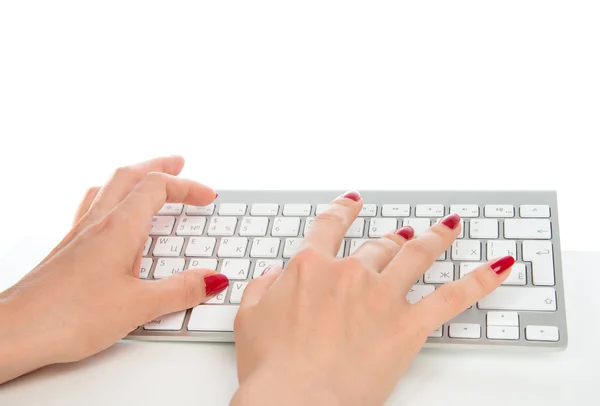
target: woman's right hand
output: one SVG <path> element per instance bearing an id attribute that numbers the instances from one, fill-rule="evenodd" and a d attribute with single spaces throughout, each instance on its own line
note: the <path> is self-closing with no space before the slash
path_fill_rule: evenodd
<path id="1" fill-rule="evenodd" d="M 235 333 L 240 387 L 231 405 L 382 405 L 431 332 L 490 293 L 505 280 L 514 261 L 512 257 L 499 258 L 488 262 L 461 279 L 444 285 L 415 304 L 407 302 L 407 295 L 414 284 L 442 253 L 449 248 L 460 233 L 460 220 L 456 213 L 447 217 L 414 240 L 412 228 L 406 227 L 377 240 L 370 240 L 349 257 L 340 260 L 335 257 L 346 232 L 361 210 L 362 200 L 357 192 L 349 192 L 332 202 L 328 209 L 316 218 L 300 249 L 283 270 L 275 269 L 252 281 L 245 290 L 235 324 Z"/>

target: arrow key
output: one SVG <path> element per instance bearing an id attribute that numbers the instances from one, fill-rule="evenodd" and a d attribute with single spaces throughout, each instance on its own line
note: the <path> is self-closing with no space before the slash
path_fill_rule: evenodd
<path id="1" fill-rule="evenodd" d="M 491 326 L 504 326 L 519 327 L 519 317 L 517 312 L 491 311 L 487 313 L 487 323 L 488 327 Z"/>
<path id="2" fill-rule="evenodd" d="M 487 339 L 510 340 L 519 340 L 519 327 L 499 326 L 489 326 L 488 324 L 487 329 Z"/>

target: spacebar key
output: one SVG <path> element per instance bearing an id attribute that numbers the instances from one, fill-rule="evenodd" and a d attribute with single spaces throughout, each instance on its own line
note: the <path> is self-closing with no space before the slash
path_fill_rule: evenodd
<path id="1" fill-rule="evenodd" d="M 557 311 L 555 288 L 539 287 L 500 287 L 478 302 L 478 307 L 481 309 L 515 310 L 546 311 Z"/>
<path id="2" fill-rule="evenodd" d="M 193 308 L 188 324 L 188 330 L 193 331 L 213 331 L 232 332 L 233 330 L 234 320 L 238 310 L 239 306 L 213 305 L 200 305 Z"/>

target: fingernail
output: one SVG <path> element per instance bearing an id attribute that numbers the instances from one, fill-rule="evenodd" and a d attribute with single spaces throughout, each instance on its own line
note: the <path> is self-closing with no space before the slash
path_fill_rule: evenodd
<path id="1" fill-rule="evenodd" d="M 515 262 L 515 261 L 514 257 L 510 256 L 506 256 L 497 260 L 493 263 L 490 265 L 492 269 L 496 274 L 500 274 L 502 273 L 512 266 Z"/>
<path id="2" fill-rule="evenodd" d="M 456 227 L 460 222 L 460 217 L 457 213 L 453 213 L 444 218 L 441 222 L 443 224 L 449 228 L 451 229 L 455 229 Z"/>
<path id="3" fill-rule="evenodd" d="M 215 195 L 215 200 L 219 195 L 217 192 Z"/>
<path id="4" fill-rule="evenodd" d="M 217 273 L 216 274 L 209 275 L 204 278 L 205 286 L 206 296 L 209 296 L 217 294 L 221 292 L 228 287 L 229 283 L 229 279 L 225 275 Z"/>
<path id="5" fill-rule="evenodd" d="M 359 192 L 355 191 L 348 191 L 342 195 L 343 198 L 347 198 L 357 202 L 361 199 Z"/>
<path id="6" fill-rule="evenodd" d="M 414 229 L 410 226 L 405 226 L 396 231 L 396 234 L 401 236 L 402 237 L 407 240 L 410 240 L 414 235 Z"/>
<path id="7" fill-rule="evenodd" d="M 272 265 L 270 265 L 266 267 L 261 274 L 261 276 L 262 276 L 268 273 L 268 271 L 269 273 L 272 267 Z"/>

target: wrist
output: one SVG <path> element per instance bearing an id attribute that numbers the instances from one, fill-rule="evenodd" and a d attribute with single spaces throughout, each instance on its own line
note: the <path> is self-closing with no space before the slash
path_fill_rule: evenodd
<path id="1" fill-rule="evenodd" d="M 332 388 L 324 380 L 316 379 L 314 375 L 301 373 L 295 370 L 273 367 L 269 368 L 263 368 L 249 376 L 240 386 L 233 397 L 230 406 L 257 406 L 281 404 L 288 406 L 338 406 L 342 404 L 339 398 Z"/>

